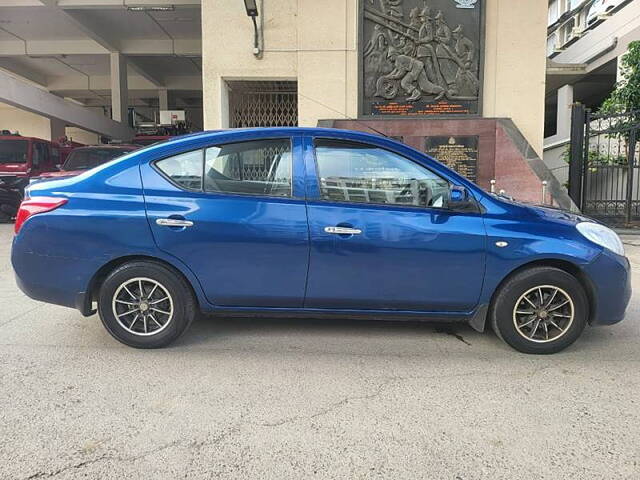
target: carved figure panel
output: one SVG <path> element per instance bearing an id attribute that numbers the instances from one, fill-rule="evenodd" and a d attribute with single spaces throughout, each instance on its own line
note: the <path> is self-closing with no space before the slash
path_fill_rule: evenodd
<path id="1" fill-rule="evenodd" d="M 361 115 L 459 115 L 479 113 L 482 36 L 482 0 L 361 0 L 362 25 L 360 51 L 362 72 L 361 101 Z"/>

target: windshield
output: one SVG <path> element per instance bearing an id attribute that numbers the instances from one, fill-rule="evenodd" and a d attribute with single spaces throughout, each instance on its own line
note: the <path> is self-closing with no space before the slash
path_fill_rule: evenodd
<path id="1" fill-rule="evenodd" d="M 125 154 L 130 151 L 126 149 L 104 148 L 93 148 L 89 149 L 78 149 L 71 152 L 68 157 L 62 168 L 63 171 L 85 170 L 93 168 Z"/>
<path id="2" fill-rule="evenodd" d="M 17 163 L 27 163 L 28 144 L 28 140 L 0 140 L 0 164 Z"/>

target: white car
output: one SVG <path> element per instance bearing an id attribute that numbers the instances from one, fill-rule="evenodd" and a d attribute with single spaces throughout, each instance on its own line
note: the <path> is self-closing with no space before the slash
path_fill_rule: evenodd
<path id="1" fill-rule="evenodd" d="M 603 14 L 607 13 L 611 11 L 619 5 L 625 1 L 623 0 L 595 0 L 589 11 L 587 18 L 587 24 L 589 25 L 596 21 L 598 17 Z"/>

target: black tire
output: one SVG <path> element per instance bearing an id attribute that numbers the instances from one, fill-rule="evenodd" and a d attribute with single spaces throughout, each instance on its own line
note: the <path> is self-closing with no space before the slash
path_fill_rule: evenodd
<path id="1" fill-rule="evenodd" d="M 198 312 L 197 303 L 190 287 L 183 277 L 170 268 L 154 261 L 134 261 L 123 265 L 117 268 L 107 276 L 100 289 L 98 297 L 98 310 L 102 323 L 110 334 L 119 341 L 129 346 L 137 348 L 159 348 L 169 345 L 183 334 L 194 320 Z M 156 327 L 159 333 L 153 333 L 150 326 L 150 333 L 143 335 L 143 331 L 134 334 L 124 326 L 128 321 L 123 318 L 121 323 L 114 312 L 114 302 L 114 297 L 118 291 L 123 292 L 121 286 L 139 278 L 148 279 L 152 282 L 157 282 L 170 296 L 172 316 L 165 316 L 168 320 L 164 328 Z M 141 329 L 140 323 L 136 323 L 132 328 L 134 332 Z M 145 285 L 148 294 L 151 283 Z M 137 291 L 132 286 L 131 291 L 136 295 Z M 157 306 L 164 308 L 166 304 L 161 303 Z M 125 308 L 137 308 L 133 305 Z M 156 314 L 161 322 L 160 314 Z M 137 302 L 132 297 L 131 302 Z M 141 308 L 139 301 L 137 307 Z M 144 324 L 146 329 L 146 318 Z M 145 310 L 151 307 L 146 306 Z"/>
<path id="2" fill-rule="evenodd" d="M 11 223 L 13 217 L 10 215 L 0 210 L 0 223 Z"/>
<path id="3" fill-rule="evenodd" d="M 550 354 L 558 352 L 566 348 L 575 342 L 586 326 L 589 314 L 589 306 L 588 299 L 580 282 L 572 275 L 560 269 L 549 267 L 534 267 L 515 274 L 504 283 L 496 294 L 492 304 L 490 316 L 493 329 L 499 338 L 518 351 L 530 354 Z M 544 317 L 537 325 L 535 320 L 531 327 L 517 328 L 514 320 L 517 302 L 521 305 L 528 305 L 519 301 L 522 296 L 531 290 L 536 293 L 539 286 L 551 286 L 549 290 L 544 290 L 548 296 L 542 303 L 546 303 L 554 288 L 559 289 L 560 298 L 566 295 L 572 301 L 563 308 L 572 309 L 573 317 L 572 321 L 554 318 L 560 327 L 566 327 L 563 334 L 560 329 L 555 329 L 550 326 L 544 327 L 550 318 L 546 308 L 541 309 L 539 314 L 527 316 L 528 319 Z M 524 336 L 533 332 L 533 325 L 537 329 L 541 322 L 543 327 L 548 328 L 551 332 L 550 340 L 539 338 L 537 342 Z M 536 331 L 532 334 L 537 337 L 541 337 L 544 331 Z M 523 319 L 521 325 L 527 323 L 527 319 Z M 534 311 L 534 307 L 527 307 Z M 563 302 L 559 301 L 554 306 Z"/>

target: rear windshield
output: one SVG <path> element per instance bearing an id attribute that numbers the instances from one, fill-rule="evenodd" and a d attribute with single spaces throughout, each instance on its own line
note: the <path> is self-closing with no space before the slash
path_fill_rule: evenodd
<path id="1" fill-rule="evenodd" d="M 0 164 L 17 163 L 27 163 L 28 144 L 28 140 L 0 140 Z"/>
<path id="2" fill-rule="evenodd" d="M 117 149 L 111 148 L 107 149 L 94 148 L 88 149 L 75 150 L 70 153 L 62 168 L 64 171 L 83 170 L 90 169 L 126 154 L 130 151 L 126 149 Z"/>

